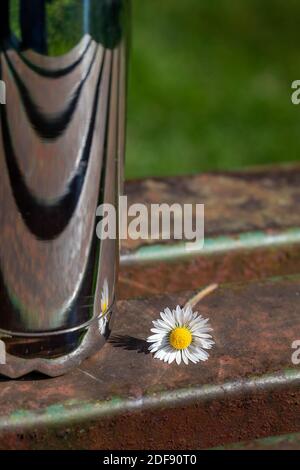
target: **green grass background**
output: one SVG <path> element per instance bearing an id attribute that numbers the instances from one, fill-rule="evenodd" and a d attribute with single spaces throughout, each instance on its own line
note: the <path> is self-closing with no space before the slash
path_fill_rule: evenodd
<path id="1" fill-rule="evenodd" d="M 128 130 L 126 170 L 127 178 L 138 177 L 186 174 L 216 169 L 230 169 L 253 165 L 298 160 L 300 153 L 300 108 L 291 104 L 291 82 L 300 78 L 300 0 L 191 0 L 133 0 L 132 15 L 132 41 L 128 112 Z"/>

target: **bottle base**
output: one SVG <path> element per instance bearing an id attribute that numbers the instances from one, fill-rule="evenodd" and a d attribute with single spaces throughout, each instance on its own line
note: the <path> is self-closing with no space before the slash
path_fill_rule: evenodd
<path id="1" fill-rule="evenodd" d="M 96 353 L 104 345 L 110 334 L 112 323 L 112 313 L 110 310 L 105 316 L 96 319 L 86 327 L 72 332 L 65 333 L 51 334 L 51 336 L 31 336 L 21 337 L 13 336 L 1 338 L 0 359 L 0 375 L 13 379 L 19 378 L 33 372 L 38 372 L 50 377 L 55 377 L 66 374 L 80 364 L 83 360 Z"/>

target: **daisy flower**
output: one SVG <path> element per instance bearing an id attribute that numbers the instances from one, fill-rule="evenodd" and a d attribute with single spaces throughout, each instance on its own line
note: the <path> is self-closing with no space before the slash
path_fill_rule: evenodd
<path id="1" fill-rule="evenodd" d="M 192 307 L 188 304 L 184 307 L 177 306 L 175 310 L 166 309 L 159 314 L 161 318 L 153 322 L 154 328 L 150 329 L 154 334 L 147 339 L 147 342 L 152 343 L 148 350 L 154 353 L 154 357 L 170 364 L 175 360 L 178 365 L 183 361 L 186 365 L 190 361 L 194 363 L 207 360 L 209 355 L 205 350 L 211 349 L 214 343 L 212 337 L 209 333 L 212 329 L 209 324 L 209 319 L 205 319 L 197 312 L 193 312 Z"/>

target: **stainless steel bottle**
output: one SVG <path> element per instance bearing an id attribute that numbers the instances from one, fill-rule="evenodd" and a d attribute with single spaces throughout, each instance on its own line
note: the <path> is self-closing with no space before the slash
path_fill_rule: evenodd
<path id="1" fill-rule="evenodd" d="M 53 376 L 63 374 L 101 348 L 109 334 L 114 307 L 116 278 L 119 254 L 118 237 L 100 240 L 96 234 L 96 208 L 103 202 L 113 204 L 117 210 L 119 193 L 121 186 L 125 136 L 125 108 L 128 1 L 122 0 L 2 0 L 0 5 L 1 79 L 6 85 L 6 104 L 0 105 L 1 120 L 0 133 L 0 373 L 13 379 L 35 370 Z"/>

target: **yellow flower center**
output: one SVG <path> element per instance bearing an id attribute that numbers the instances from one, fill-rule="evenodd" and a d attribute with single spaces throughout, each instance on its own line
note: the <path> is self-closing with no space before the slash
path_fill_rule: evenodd
<path id="1" fill-rule="evenodd" d="M 108 306 L 106 301 L 102 302 L 102 304 L 101 308 L 102 306 L 101 310 L 102 308 L 102 313 L 105 313 L 107 309 Z"/>
<path id="2" fill-rule="evenodd" d="M 191 344 L 192 340 L 192 335 L 190 331 L 185 327 L 177 327 L 171 332 L 169 340 L 171 345 L 174 349 L 181 350 L 185 349 Z"/>

